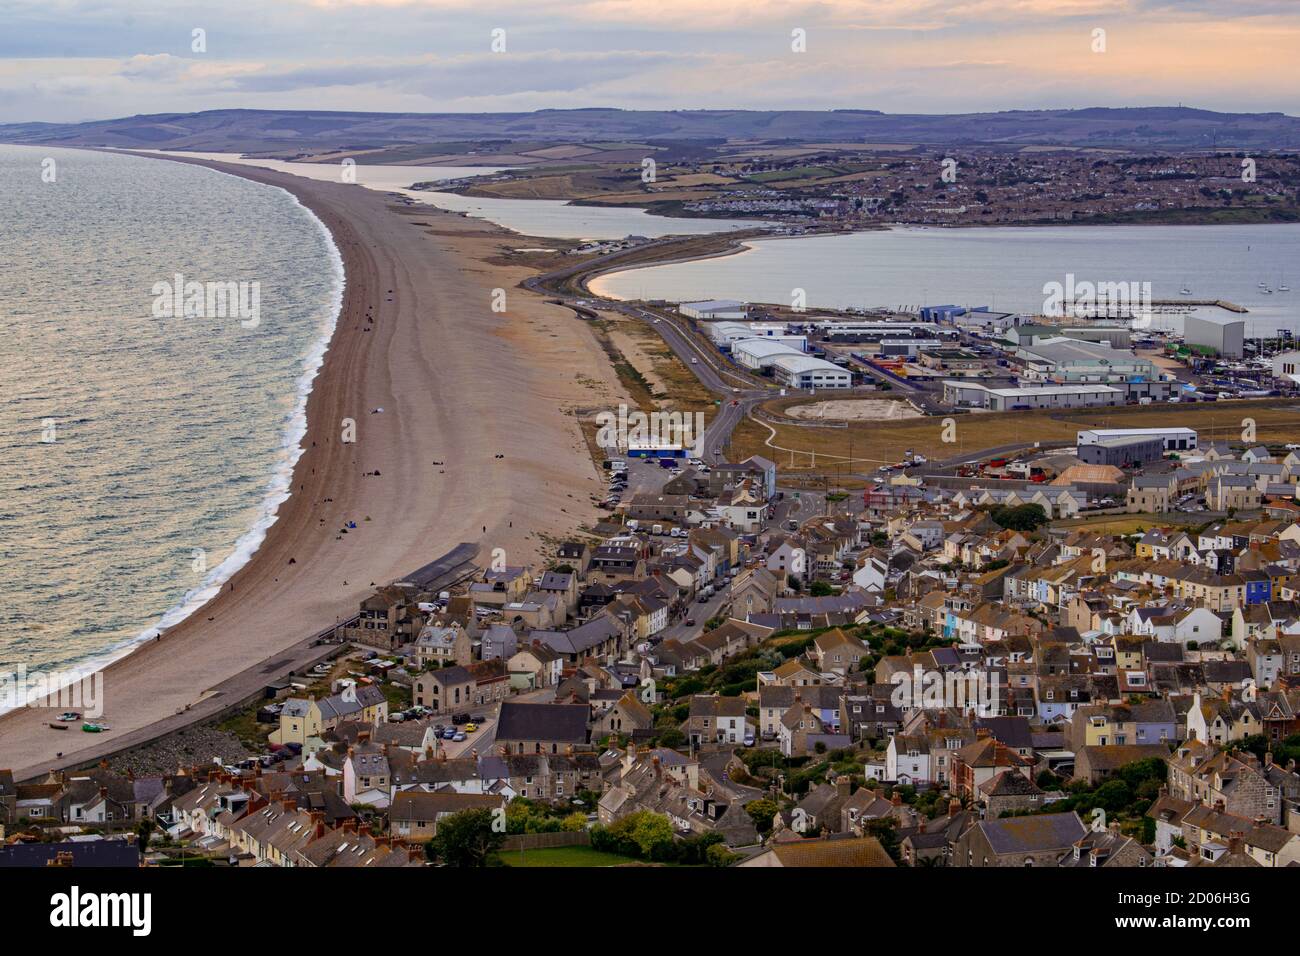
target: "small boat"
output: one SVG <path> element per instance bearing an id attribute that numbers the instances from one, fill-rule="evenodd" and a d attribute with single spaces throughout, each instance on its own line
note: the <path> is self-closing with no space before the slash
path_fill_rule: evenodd
<path id="1" fill-rule="evenodd" d="M 1273 290 L 1269 288 L 1265 287 L 1261 289 L 1262 294 L 1273 294 Z"/>
<path id="2" fill-rule="evenodd" d="M 108 725 L 97 722 L 89 721 L 82 725 L 83 732 L 92 733 L 99 733 L 109 729 Z"/>
<path id="3" fill-rule="evenodd" d="M 58 723 L 50 722 L 47 725 L 50 729 L 67 731 L 69 729 L 67 724 Z"/>
<path id="4" fill-rule="evenodd" d="M 55 719 L 62 722 L 72 722 L 81 719 L 81 714 L 74 711 L 60 713 L 60 715 Z"/>
<path id="5" fill-rule="evenodd" d="M 1180 295 L 1188 296 L 1192 295 L 1192 291 L 1184 286 L 1180 291 Z"/>

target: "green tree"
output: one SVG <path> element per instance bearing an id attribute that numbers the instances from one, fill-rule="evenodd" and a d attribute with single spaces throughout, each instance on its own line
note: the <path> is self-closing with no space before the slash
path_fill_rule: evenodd
<path id="1" fill-rule="evenodd" d="M 651 858 L 655 852 L 666 844 L 672 844 L 674 835 L 671 823 L 666 816 L 646 811 L 642 811 L 632 815 L 628 819 L 636 818 L 629 829 L 628 836 L 637 846 L 644 858 Z"/>
<path id="2" fill-rule="evenodd" d="M 765 834 L 771 831 L 775 815 L 780 809 L 775 801 L 765 798 L 760 798 L 747 803 L 744 808 L 760 834 Z"/>
<path id="3" fill-rule="evenodd" d="M 990 515 L 993 521 L 1003 528 L 1017 531 L 1030 532 L 1035 530 L 1049 521 L 1048 517 L 1042 506 L 1037 504 L 1024 504 L 1012 507 L 1002 506 L 993 509 Z"/>
<path id="4" fill-rule="evenodd" d="M 140 856 L 142 857 L 146 854 L 151 835 L 155 827 L 154 821 L 150 818 L 142 818 L 136 826 L 137 845 Z"/>
<path id="5" fill-rule="evenodd" d="M 504 842 L 505 834 L 494 826 L 495 816 L 491 809 L 483 808 L 464 811 L 446 816 L 438 821 L 436 835 L 425 844 L 426 855 L 430 860 L 456 867 L 485 867 L 489 858 Z"/>

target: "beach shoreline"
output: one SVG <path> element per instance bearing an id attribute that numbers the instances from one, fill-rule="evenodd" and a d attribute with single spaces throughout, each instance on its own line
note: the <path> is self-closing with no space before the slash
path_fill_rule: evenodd
<path id="1" fill-rule="evenodd" d="M 483 257 L 512 232 L 431 207 L 399 207 L 391 195 L 351 184 L 319 182 L 261 168 L 159 154 L 155 158 L 190 163 L 284 189 L 325 225 L 345 264 L 342 306 L 306 403 L 306 430 L 289 489 L 259 547 L 213 598 L 153 641 L 146 642 L 104 668 L 104 718 L 113 730 L 95 737 L 51 735 L 45 726 L 53 711 L 32 706 L 0 716 L 0 768 L 13 769 L 16 779 L 31 779 L 50 769 L 77 766 L 168 732 L 182 715 L 205 713 L 239 690 L 230 682 L 239 676 L 254 691 L 304 638 L 351 616 L 364 596 L 464 542 L 478 542 L 488 554 L 500 548 L 511 565 L 533 564 L 556 541 L 596 518 L 588 493 L 601 487 L 587 454 L 568 454 L 583 442 L 573 407 L 619 398 L 614 370 L 592 372 L 600 347 L 569 312 L 515 287 L 527 271 L 489 265 Z M 497 289 L 509 289 L 510 308 L 502 315 L 490 310 Z M 584 354 L 581 384 L 563 377 Z M 349 418 L 358 433 L 354 445 L 339 440 Z"/>

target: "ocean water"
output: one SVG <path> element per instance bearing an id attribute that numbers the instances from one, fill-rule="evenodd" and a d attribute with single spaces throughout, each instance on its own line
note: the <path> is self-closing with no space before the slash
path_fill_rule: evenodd
<path id="1" fill-rule="evenodd" d="M 286 493 L 305 424 L 305 401 L 337 317 L 343 288 L 342 260 L 323 225 L 287 192 L 198 167 L 122 154 L 0 146 L 0 262 L 0 315 L 6 325 L 0 348 L 5 368 L 0 418 L 0 670 L 76 668 L 107 660 L 199 607 L 256 550 Z M 245 283 L 242 313 L 206 297 L 188 316 L 167 314 L 164 282 L 175 285 L 179 274 L 185 283 Z"/>
<path id="2" fill-rule="evenodd" d="M 808 307 L 914 307 L 939 304 L 986 305 L 995 310 L 1039 314 L 1044 310 L 1044 284 L 1055 282 L 1064 286 L 1071 273 L 1077 282 L 1150 283 L 1152 300 L 1226 300 L 1247 307 L 1246 330 L 1248 336 L 1268 335 L 1278 328 L 1300 329 L 1300 224 L 1245 226 L 1083 226 L 1014 228 L 927 229 L 905 228 L 833 236 L 754 240 L 737 255 L 623 271 L 600 277 L 591 284 L 593 291 L 613 297 L 686 301 L 713 298 L 779 303 L 792 302 L 792 290 L 803 289 Z M 1181 319 L 1157 316 L 1153 325 L 1181 331 Z M 1223 309 L 1195 310 L 1227 316 Z"/>

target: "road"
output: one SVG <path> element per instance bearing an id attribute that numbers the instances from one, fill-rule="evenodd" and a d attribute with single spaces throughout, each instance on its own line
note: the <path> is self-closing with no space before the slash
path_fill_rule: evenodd
<path id="1" fill-rule="evenodd" d="M 708 390 L 718 397 L 720 404 L 705 432 L 701 459 L 711 466 L 726 461 L 725 451 L 732 432 L 753 406 L 773 396 L 773 389 L 761 385 L 744 373 L 728 368 L 714 349 L 701 345 L 676 316 L 666 313 L 659 313 L 624 302 L 602 299 L 591 295 L 577 296 L 547 292 L 548 286 L 560 282 L 594 266 L 615 260 L 626 253 L 611 253 L 579 264 L 524 280 L 523 286 L 581 314 L 590 314 L 592 308 L 620 313 L 644 322 L 663 339 L 676 356 Z M 669 240 L 657 240 L 637 249 L 669 244 Z"/>

